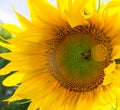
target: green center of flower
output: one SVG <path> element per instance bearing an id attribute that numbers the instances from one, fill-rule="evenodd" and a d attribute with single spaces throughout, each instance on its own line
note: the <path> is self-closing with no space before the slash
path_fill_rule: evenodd
<path id="1" fill-rule="evenodd" d="M 80 34 L 74 34 L 67 37 L 70 37 L 66 39 L 59 45 L 59 46 L 57 50 L 57 63 L 60 68 L 59 72 L 60 71 L 69 77 L 79 80 L 84 80 L 89 79 L 89 78 L 94 76 L 100 71 L 101 67 L 103 64 L 103 62 L 99 62 L 94 60 L 91 55 L 91 49 L 96 45 L 96 41 L 95 43 L 94 39 L 90 38 L 90 36 L 88 36 Z"/>
<path id="2" fill-rule="evenodd" d="M 98 30 L 94 27 L 84 26 L 77 26 L 77 27 L 65 29 L 65 28 L 62 30 L 57 34 L 57 38 L 48 42 L 49 46 L 50 46 L 50 50 L 48 53 L 49 57 L 50 69 L 53 74 L 54 78 L 65 88 L 71 90 L 69 91 L 83 92 L 87 92 L 95 89 L 103 82 L 104 78 L 104 68 L 108 66 L 111 60 L 112 47 L 111 44 L 110 38 L 106 37 L 102 32 Z"/>

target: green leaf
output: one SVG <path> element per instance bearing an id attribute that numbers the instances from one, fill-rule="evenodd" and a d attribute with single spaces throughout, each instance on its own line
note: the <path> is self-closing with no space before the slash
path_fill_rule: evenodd
<path id="1" fill-rule="evenodd" d="M 8 39 L 12 38 L 12 35 L 6 30 L 2 28 L 0 30 L 0 36 L 1 36 L 6 39 Z"/>
<path id="2" fill-rule="evenodd" d="M 116 64 L 120 64 L 120 59 L 117 59 L 115 60 Z"/>

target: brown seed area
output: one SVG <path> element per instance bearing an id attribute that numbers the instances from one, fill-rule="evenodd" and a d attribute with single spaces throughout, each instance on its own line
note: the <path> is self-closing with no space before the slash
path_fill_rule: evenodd
<path id="1" fill-rule="evenodd" d="M 110 37 L 107 37 L 104 32 L 101 31 L 93 26 L 77 26 L 73 28 L 61 28 L 61 29 L 57 34 L 57 38 L 49 41 L 48 44 L 50 48 L 48 54 L 49 61 L 49 65 L 50 71 L 54 74 L 52 74 L 56 80 L 60 83 L 60 85 L 67 89 L 71 90 L 69 91 L 82 92 L 86 92 L 91 91 L 97 88 L 103 82 L 105 74 L 104 73 L 104 68 L 108 66 L 110 64 L 111 60 L 111 56 L 112 50 L 111 41 Z M 94 39 L 96 43 L 100 45 L 102 47 L 105 54 L 104 57 L 104 61 L 102 61 L 102 66 L 98 73 L 94 76 L 86 79 L 87 80 L 76 80 L 70 77 L 68 77 L 62 72 L 61 71 L 62 68 L 59 67 L 56 60 L 57 58 L 56 59 L 57 54 L 60 54 L 57 51 L 58 48 L 63 41 L 68 38 L 69 35 L 73 35 L 74 34 L 83 34 L 88 35 L 93 39 Z M 84 52 L 83 57 L 88 60 L 91 55 L 91 51 L 90 50 L 86 50 L 88 51 Z"/>

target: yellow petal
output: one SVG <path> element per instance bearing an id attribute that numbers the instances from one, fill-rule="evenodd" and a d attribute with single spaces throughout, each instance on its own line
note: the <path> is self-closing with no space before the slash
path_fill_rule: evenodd
<path id="1" fill-rule="evenodd" d="M 111 8 L 115 7 L 120 6 L 120 1 L 114 0 L 115 1 L 111 0 L 113 1 L 108 2 L 106 5 L 105 9 Z"/>
<path id="2" fill-rule="evenodd" d="M 6 78 L 3 82 L 3 86 L 4 85 L 8 87 L 11 86 L 15 86 L 17 84 L 21 83 L 25 75 L 24 73 L 17 72 L 15 73 L 14 73 Z"/>
<path id="3" fill-rule="evenodd" d="M 94 101 L 93 93 L 91 92 L 89 92 L 85 94 L 81 94 L 78 99 L 77 105 L 76 106 L 76 110 L 92 110 L 92 108 L 94 103 L 93 99 Z M 86 105 L 87 105 L 87 106 L 86 107 Z"/>
<path id="4" fill-rule="evenodd" d="M 18 100 L 22 100 L 24 98 L 19 96 L 19 95 L 14 95 L 10 97 L 11 98 L 4 100 L 6 101 L 10 102 L 8 103 Z"/>
<path id="5" fill-rule="evenodd" d="M 115 1 L 117 0 L 113 1 L 114 0 L 110 1 L 105 5 L 104 10 L 108 13 L 110 14 L 108 15 L 112 15 L 116 13 L 120 13 L 120 1 Z"/>
<path id="6" fill-rule="evenodd" d="M 40 23 L 41 25 L 41 23 L 45 25 L 47 26 L 45 27 L 49 26 L 51 27 L 53 25 L 57 25 L 66 26 L 66 22 L 61 16 L 58 10 L 54 6 L 47 2 L 49 1 L 45 0 L 38 0 L 34 1 L 32 0 L 28 0 L 30 10 L 31 14 L 32 21 L 36 23 L 35 24 L 39 25 L 41 27 L 39 24 Z"/>
<path id="7" fill-rule="evenodd" d="M 11 41 L 13 44 L 14 46 L 15 44 L 15 48 L 12 49 L 12 52 L 16 52 L 12 54 L 19 55 L 23 54 L 24 56 L 27 55 L 43 55 L 43 53 L 47 50 L 47 46 L 45 44 L 38 42 L 39 43 L 34 43 L 32 40 L 32 42 L 26 40 L 22 40 L 15 42 L 16 41 Z M 3 56 L 4 58 L 4 55 L 0 55 Z"/>
<path id="8" fill-rule="evenodd" d="M 0 54 L 0 58 L 1 57 L 5 59 L 11 60 L 15 58 L 14 56 L 16 56 L 10 52 L 11 53 L 4 53 Z"/>
<path id="9" fill-rule="evenodd" d="M 117 29 L 120 27 L 118 26 L 119 27 L 114 30 L 113 30 L 112 34 L 113 32 L 113 38 L 111 44 L 113 45 L 113 49 L 115 47 L 116 49 L 115 45 L 116 46 L 120 47 L 119 44 L 120 46 L 120 37 L 119 33 L 120 33 Z M 119 23 L 118 22 L 118 24 L 119 24 Z M 112 31 L 112 30 L 111 29 L 111 31 Z M 117 30 L 117 31 L 116 32 L 116 30 Z"/>
<path id="10" fill-rule="evenodd" d="M 113 75 L 111 74 L 105 74 L 104 79 L 102 85 L 104 85 L 104 86 L 112 83 L 113 79 Z"/>
<path id="11" fill-rule="evenodd" d="M 25 31 L 21 33 L 15 38 L 12 40 L 16 41 L 20 41 L 21 39 L 24 40 L 34 42 L 40 42 L 52 39 L 56 37 L 56 35 L 52 33 L 44 32 L 39 31 L 35 30 L 29 30 Z"/>
<path id="12" fill-rule="evenodd" d="M 64 109 L 69 110 L 74 110 L 72 109 L 76 108 L 76 103 L 77 105 L 76 100 L 78 100 L 79 96 L 79 94 L 73 92 L 69 93 L 68 98 L 67 95 L 64 95 L 63 99 L 65 97 L 67 98 L 66 103 L 68 104 L 64 105 L 63 104 L 63 109 L 59 109 L 62 110 Z M 63 101 L 64 101 L 65 100 L 63 100 Z"/>
<path id="13" fill-rule="evenodd" d="M 58 7 L 62 14 L 64 14 L 64 11 L 67 11 L 71 8 L 72 4 L 72 0 L 57 0 L 57 3 Z"/>
<path id="14" fill-rule="evenodd" d="M 113 73 L 113 83 L 112 81 L 113 85 L 115 85 L 116 87 L 120 87 L 120 66 L 119 68 L 120 65 L 118 63 L 116 69 Z M 119 66 L 118 67 L 118 65 L 119 65 Z"/>
<path id="15" fill-rule="evenodd" d="M 88 25 L 88 21 L 79 13 L 78 12 L 74 12 L 70 11 L 71 12 L 66 11 L 65 14 L 66 14 L 66 18 L 71 26 L 72 27 L 74 27 L 78 25 Z"/>
<path id="16" fill-rule="evenodd" d="M 115 69 L 116 68 L 116 64 L 114 60 L 109 66 L 104 69 L 105 75 L 108 74 L 108 75 L 112 73 Z"/>
<path id="17" fill-rule="evenodd" d="M 15 47 L 13 45 L 1 42 L 0 41 L 0 46 L 1 46 L 10 50 L 11 50 Z"/>
<path id="18" fill-rule="evenodd" d="M 16 66 L 15 68 L 14 64 L 12 64 L 11 62 L 7 64 L 4 68 L 0 69 L 0 75 L 5 75 L 13 71 L 13 70 L 16 71 Z"/>
<path id="19" fill-rule="evenodd" d="M 17 12 L 15 11 L 17 17 L 22 27 L 25 29 L 33 28 L 35 26 L 33 24 L 24 17 Z"/>
<path id="20" fill-rule="evenodd" d="M 120 71 L 120 64 L 116 64 L 116 70 Z"/>
<path id="21" fill-rule="evenodd" d="M 120 110 L 120 88 L 115 86 L 114 86 L 110 88 L 112 92 L 116 95 L 116 110 Z"/>
<path id="22" fill-rule="evenodd" d="M 97 103 L 95 109 L 92 110 L 117 110 L 113 108 L 117 106 L 114 105 L 116 104 L 116 100 L 115 100 L 111 103 L 99 105 Z M 113 102 L 114 102 L 114 103 L 113 104 Z M 118 110 L 119 110 L 119 109 L 118 108 Z"/>
<path id="23" fill-rule="evenodd" d="M 51 110 L 53 109 L 55 110 L 60 107 L 60 103 L 62 105 L 62 102 L 65 101 L 63 95 L 65 96 L 65 91 L 64 88 L 60 87 L 57 86 L 57 89 L 53 90 L 51 93 L 48 93 L 47 97 L 45 97 L 43 102 L 41 106 L 43 107 L 43 109 L 47 110 L 47 108 L 51 108 Z M 67 108 L 65 108 L 64 104 L 61 108 L 64 108 L 61 110 L 66 109 L 67 110 Z M 73 108 L 69 109 L 70 110 Z M 54 102 L 56 100 L 56 102 Z M 62 97 L 62 98 L 61 97 Z M 61 100 L 60 100 L 61 99 Z M 67 105 L 66 105 L 67 106 Z M 64 107 L 63 107 L 64 106 Z M 71 106 L 70 106 L 71 107 Z M 58 110 L 59 110 L 59 109 Z"/>
<path id="24" fill-rule="evenodd" d="M 119 13 L 115 13 L 111 15 L 108 15 L 108 13 L 106 12 L 106 15 L 104 19 L 104 32 L 107 32 L 108 33 L 108 36 L 112 37 L 115 36 L 116 33 L 115 33 L 114 28 L 116 27 L 117 24 L 118 24 L 118 22 L 116 23 L 116 21 L 117 19 L 116 18 L 118 18 Z M 114 21 L 111 20 L 115 19 Z M 111 22 L 112 21 L 112 22 Z M 113 27 L 114 27 L 114 28 Z M 113 29 L 112 29 L 113 28 Z"/>
<path id="25" fill-rule="evenodd" d="M 114 60 L 115 59 L 119 59 L 120 57 L 120 45 L 117 45 L 113 46 L 112 59 Z"/>
<path id="26" fill-rule="evenodd" d="M 13 94 L 18 95 L 25 98 L 30 99 L 35 99 L 42 98 L 50 93 L 51 93 L 51 92 L 56 86 L 56 82 L 51 79 L 51 77 L 50 77 L 46 75 L 47 76 L 42 76 L 42 74 L 38 75 L 39 74 L 35 75 L 31 75 L 33 74 L 31 73 L 30 72 L 31 76 L 28 74 L 30 77 L 24 80 L 19 87 L 15 92 L 15 93 Z M 31 90 L 35 90 L 33 91 L 31 93 Z M 49 85 L 48 87 L 48 83 L 49 81 Z M 47 92 L 44 92 L 45 91 Z M 35 95 L 36 94 L 38 95 Z"/>
<path id="27" fill-rule="evenodd" d="M 43 67 L 47 62 L 42 61 L 43 59 L 42 58 L 33 60 L 29 60 L 29 62 L 24 61 L 30 59 L 30 56 L 29 58 L 25 57 L 25 59 L 19 59 L 18 55 L 17 58 L 17 59 L 7 64 L 4 68 L 0 69 L 0 75 L 5 75 L 13 71 L 17 71 L 21 70 L 28 71 L 38 70 L 40 66 L 42 69 Z M 20 61 L 20 63 L 17 63 L 17 61 Z M 29 68 L 32 67 L 35 66 L 34 68 Z M 33 59 L 32 57 L 31 59 Z"/>
<path id="28" fill-rule="evenodd" d="M 105 105 L 111 103 L 115 100 L 116 100 L 116 94 L 114 94 L 110 89 L 113 87 L 105 86 L 101 86 L 98 92 L 98 96 L 96 97 L 95 101 L 97 104 L 98 105 Z"/>
<path id="29" fill-rule="evenodd" d="M 87 14 L 88 14 L 92 15 L 96 13 L 97 9 L 97 5 L 96 0 L 89 0 L 85 7 L 85 10 L 87 10 Z"/>
<path id="30" fill-rule="evenodd" d="M 40 107 L 39 106 L 40 101 L 38 100 L 33 101 L 35 100 L 32 100 L 32 101 L 27 109 L 28 110 L 36 110 Z"/>
<path id="31" fill-rule="evenodd" d="M 2 26 L 1 24 L 2 28 L 6 29 L 6 30 L 14 35 L 17 35 L 18 34 L 22 32 L 23 30 L 17 26 L 12 24 L 2 24 Z M 15 37 L 16 36 L 14 36 L 14 37 Z"/>
<path id="32" fill-rule="evenodd" d="M 74 0 L 73 3 L 73 10 L 79 11 L 77 10 L 81 11 L 87 3 L 89 0 Z"/>

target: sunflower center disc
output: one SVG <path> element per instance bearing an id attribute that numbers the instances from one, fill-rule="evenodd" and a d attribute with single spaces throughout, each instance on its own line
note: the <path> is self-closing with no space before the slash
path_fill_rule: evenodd
<path id="1" fill-rule="evenodd" d="M 52 46 L 54 48 L 50 49 L 52 50 L 50 53 L 50 67 L 56 80 L 64 87 L 72 91 L 83 92 L 87 92 L 96 89 L 103 81 L 104 77 L 104 73 L 103 71 L 104 69 L 108 64 L 110 60 L 111 52 L 111 46 L 109 40 L 110 39 L 106 40 L 104 35 L 93 33 L 93 29 L 92 31 L 91 28 L 85 29 L 82 28 L 84 27 L 74 27 L 76 28 L 71 28 L 71 30 L 68 30 L 62 33 L 59 37 L 59 39 L 54 40 Z M 107 46 L 105 45 L 108 44 Z"/>
<path id="2" fill-rule="evenodd" d="M 61 43 L 57 49 L 57 51 L 56 55 L 58 67 L 60 67 L 59 70 L 62 74 L 63 72 L 65 76 L 75 80 L 79 80 L 81 81 L 89 79 L 97 75 L 97 73 L 102 69 L 103 62 L 98 62 L 94 60 L 91 56 L 91 50 L 96 44 L 96 42 L 88 36 L 80 34 L 74 34 L 70 36 L 67 36 L 70 38 L 68 38 L 61 42 Z"/>

